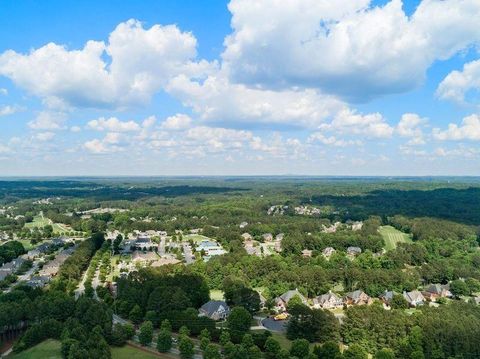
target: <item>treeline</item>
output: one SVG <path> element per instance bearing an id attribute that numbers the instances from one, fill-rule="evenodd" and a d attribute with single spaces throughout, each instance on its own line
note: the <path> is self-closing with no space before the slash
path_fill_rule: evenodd
<path id="1" fill-rule="evenodd" d="M 395 358 L 403 359 L 418 358 L 480 358 L 480 343 L 478 339 L 480 335 L 480 307 L 470 304 L 457 302 L 435 308 L 425 306 L 419 308 L 415 315 L 409 315 L 400 309 L 385 310 L 379 305 L 352 307 L 347 309 L 341 330 L 343 342 L 348 345 L 354 344 L 359 345 L 368 352 L 374 354 L 387 346 L 395 352 Z"/>
<path id="2" fill-rule="evenodd" d="M 4 264 L 5 263 L 9 262 L 18 257 L 21 255 L 26 253 L 26 251 L 22 243 L 21 243 L 17 241 L 10 241 L 0 246 L 0 266 Z"/>
<path id="3" fill-rule="evenodd" d="M 160 269 L 145 268 L 137 272 L 133 272 L 126 278 L 119 278 L 117 282 L 118 290 L 116 305 L 119 315 L 129 319 L 138 324 L 144 320 L 150 320 L 156 328 L 163 320 L 168 319 L 171 323 L 174 329 L 178 330 L 181 326 L 186 325 L 193 334 L 198 334 L 203 329 L 207 328 L 211 330 L 215 328 L 215 324 L 211 319 L 198 317 L 198 308 L 209 300 L 209 288 L 202 276 L 186 272 L 180 273 L 175 273 L 172 268 Z"/>
<path id="4" fill-rule="evenodd" d="M 104 237 L 103 233 L 95 233 L 89 238 L 80 243 L 71 256 L 62 264 L 55 280 L 51 285 L 54 288 L 58 290 L 63 290 L 69 293 L 73 292 L 81 279 L 83 273 L 87 268 L 92 257 L 95 253 L 102 245 L 104 241 Z"/>
<path id="5" fill-rule="evenodd" d="M 413 234 L 413 240 L 440 239 L 465 240 L 472 239 L 476 240 L 479 234 L 480 227 L 470 226 L 450 221 L 431 218 L 409 218 L 399 215 L 388 218 L 388 222 L 396 228 L 404 232 Z"/>

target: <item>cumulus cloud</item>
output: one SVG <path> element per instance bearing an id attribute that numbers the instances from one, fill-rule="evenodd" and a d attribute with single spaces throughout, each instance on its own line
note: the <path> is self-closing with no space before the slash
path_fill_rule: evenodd
<path id="1" fill-rule="evenodd" d="M 438 140 L 451 140 L 455 141 L 468 140 L 472 140 L 476 141 L 480 140 L 480 115 L 473 114 L 464 118 L 460 126 L 456 124 L 449 124 L 447 129 L 442 131 L 441 129 L 437 128 L 433 128 L 433 137 Z"/>
<path id="2" fill-rule="evenodd" d="M 167 130 L 182 130 L 186 129 L 190 127 L 192 121 L 190 117 L 188 115 L 184 114 L 178 114 L 169 117 L 161 124 L 160 128 Z"/>
<path id="3" fill-rule="evenodd" d="M 239 84 L 231 84 L 225 71 L 220 71 L 207 77 L 204 81 L 196 81 L 184 76 L 179 76 L 172 80 L 167 87 L 168 92 L 182 101 L 184 105 L 190 107 L 205 121 L 215 121 L 245 123 L 291 124 L 301 127 L 314 127 L 346 106 L 343 102 L 332 96 L 324 95 L 313 89 L 301 90 L 288 90 L 278 91 L 255 89 Z"/>
<path id="4" fill-rule="evenodd" d="M 460 104 L 465 104 L 469 101 L 465 97 L 471 92 L 480 90 L 480 60 L 476 60 L 465 64 L 462 71 L 453 71 L 447 75 L 439 85 L 436 92 L 437 96 L 442 99 L 453 101 Z"/>
<path id="5" fill-rule="evenodd" d="M 41 142 L 46 142 L 51 140 L 55 137 L 55 133 L 51 132 L 42 132 L 40 133 L 36 133 L 38 134 L 34 135 L 34 139 Z"/>
<path id="6" fill-rule="evenodd" d="M 34 120 L 28 122 L 28 126 L 32 129 L 37 130 L 59 130 L 63 128 L 66 120 L 66 116 L 63 112 L 47 111 L 41 111 Z"/>
<path id="7" fill-rule="evenodd" d="M 17 106 L 5 105 L 4 106 L 0 106 L 0 116 L 6 116 L 11 115 L 19 111 L 19 109 Z"/>
<path id="8" fill-rule="evenodd" d="M 418 114 L 412 113 L 407 113 L 402 115 L 401 119 L 397 126 L 395 130 L 400 136 L 405 137 L 411 138 L 408 143 L 410 145 L 420 145 L 425 144 L 423 133 L 421 126 L 428 122 L 426 118 L 421 118 Z"/>
<path id="9" fill-rule="evenodd" d="M 370 138 L 390 138 L 395 130 L 388 124 L 380 113 L 365 114 L 367 115 L 360 114 L 353 110 L 349 109 L 344 109 L 336 114 L 331 123 L 319 125 L 322 130 L 332 130 L 341 133 L 353 134 L 358 135 L 363 135 Z"/>
<path id="10" fill-rule="evenodd" d="M 43 99 L 47 105 L 60 109 L 64 106 L 83 107 L 119 107 L 148 102 L 154 93 L 160 90 L 169 79 L 179 74 L 194 76 L 207 70 L 212 65 L 205 61 L 195 62 L 197 39 L 190 33 L 180 31 L 176 25 L 163 26 L 155 25 L 146 30 L 139 21 L 131 20 L 118 25 L 110 35 L 107 43 L 100 41 L 88 41 L 82 50 L 70 50 L 61 45 L 50 43 L 27 54 L 22 54 L 9 50 L 0 55 L 0 74 L 9 78 L 18 86 Z"/>
<path id="11" fill-rule="evenodd" d="M 360 145 L 363 143 L 359 140 L 351 140 L 339 139 L 334 136 L 327 136 L 321 132 L 314 132 L 308 137 L 307 142 L 311 143 L 315 143 L 317 142 L 321 143 L 325 145 L 331 145 L 339 147 L 343 147 L 355 145 Z"/>
<path id="12" fill-rule="evenodd" d="M 87 128 L 98 131 L 124 132 L 140 131 L 140 125 L 134 121 L 121 121 L 115 117 L 111 117 L 107 119 L 102 117 L 97 120 L 92 120 L 87 123 Z"/>
<path id="13" fill-rule="evenodd" d="M 95 139 L 88 141 L 84 143 L 84 148 L 90 152 L 94 154 L 103 154 L 119 152 L 124 150 L 128 145 L 128 138 L 120 133 L 108 132 L 103 139 Z"/>
<path id="14" fill-rule="evenodd" d="M 390 93 L 404 92 L 417 86 L 424 79 L 426 71 L 434 61 L 446 59 L 480 40 L 480 28 L 477 23 L 480 16 L 480 3 L 476 0 L 423 0 L 409 18 L 404 12 L 401 0 L 393 0 L 382 6 L 372 6 L 370 0 L 288 0 L 280 2 L 276 0 L 232 0 L 229 5 L 232 16 L 231 26 L 234 32 L 225 39 L 225 50 L 222 56 L 235 81 L 248 84 L 272 88 L 289 88 L 293 86 L 308 88 L 318 88 L 330 93 L 334 93 L 352 100 L 365 100 Z"/>

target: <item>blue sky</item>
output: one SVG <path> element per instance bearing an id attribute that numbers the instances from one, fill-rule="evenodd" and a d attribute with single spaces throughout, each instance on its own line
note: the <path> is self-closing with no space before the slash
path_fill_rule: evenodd
<path id="1" fill-rule="evenodd" d="M 474 0 L 373 1 L 357 0 L 322 1 L 304 0 L 281 2 L 277 0 L 187 1 L 30 1 L 2 0 L 0 4 L 0 21 L 6 30 L 0 36 L 0 175 L 240 175 L 295 174 L 318 175 L 480 175 L 480 63 L 478 51 L 480 40 L 480 4 Z"/>

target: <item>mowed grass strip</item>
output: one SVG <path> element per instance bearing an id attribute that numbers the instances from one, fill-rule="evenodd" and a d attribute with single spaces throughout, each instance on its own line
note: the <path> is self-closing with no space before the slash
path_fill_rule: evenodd
<path id="1" fill-rule="evenodd" d="M 391 226 L 381 226 L 378 231 L 382 236 L 384 240 L 385 244 L 385 250 L 392 250 L 396 248 L 398 243 L 412 243 L 411 235 L 402 232 Z"/>
<path id="2" fill-rule="evenodd" d="M 35 346 L 17 354 L 12 354 L 7 357 L 9 359 L 62 359 L 61 350 L 61 342 L 53 339 L 49 339 L 40 343 Z M 126 345 L 122 347 L 111 347 L 112 359 L 152 359 L 162 357 L 169 358 L 169 356 L 160 354 L 157 355 Z"/>
<path id="3" fill-rule="evenodd" d="M 17 354 L 12 354 L 7 357 L 9 359 L 62 359 L 61 350 L 61 345 L 60 341 L 49 339 L 35 346 Z"/>

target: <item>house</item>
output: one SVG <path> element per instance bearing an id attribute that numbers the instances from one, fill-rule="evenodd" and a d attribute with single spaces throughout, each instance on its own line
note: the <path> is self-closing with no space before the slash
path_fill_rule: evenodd
<path id="1" fill-rule="evenodd" d="M 322 252 L 323 255 L 328 258 L 337 251 L 332 247 L 326 247 Z"/>
<path id="2" fill-rule="evenodd" d="M 133 244 L 133 246 L 138 248 L 145 249 L 149 249 L 153 247 L 157 247 L 159 245 L 158 244 L 151 242 L 150 237 L 141 235 L 139 235 Z"/>
<path id="3" fill-rule="evenodd" d="M 344 299 L 344 303 L 347 305 L 370 305 L 372 302 L 372 298 L 366 294 L 366 293 L 361 290 L 355 290 L 355 291 L 347 293 Z"/>
<path id="4" fill-rule="evenodd" d="M 207 262 L 210 257 L 220 255 L 227 253 L 223 248 L 223 247 L 216 242 L 215 241 L 207 240 L 202 240 L 200 243 L 195 249 L 198 252 L 204 252 L 206 257 L 208 257 Z"/>
<path id="5" fill-rule="evenodd" d="M 270 233 L 266 233 L 262 236 L 264 240 L 264 241 L 268 242 L 273 241 L 273 235 Z"/>
<path id="6" fill-rule="evenodd" d="M 308 249 L 304 249 L 303 251 L 302 249 L 302 253 L 301 251 L 303 257 L 308 258 L 312 257 L 312 255 L 313 251 Z"/>
<path id="7" fill-rule="evenodd" d="M 290 290 L 280 296 L 276 298 L 275 299 L 275 306 L 278 312 L 279 311 L 286 311 L 288 304 L 291 299 L 298 296 L 303 304 L 307 304 L 307 299 L 296 289 L 294 290 Z"/>
<path id="8" fill-rule="evenodd" d="M 416 290 L 412 290 L 414 291 L 406 292 L 404 290 L 403 295 L 405 299 L 406 299 L 410 306 L 415 307 L 421 305 L 423 305 L 425 301 L 425 298 L 420 291 Z"/>
<path id="9" fill-rule="evenodd" d="M 262 248 L 258 246 L 258 242 L 252 240 L 248 240 L 244 242 L 244 248 L 247 253 L 247 254 L 252 255 L 261 256 L 262 253 L 261 249 Z"/>
<path id="10" fill-rule="evenodd" d="M 26 285 L 35 288 L 42 288 L 44 287 L 50 282 L 51 278 L 47 276 L 32 276 L 31 279 L 26 282 Z"/>
<path id="11" fill-rule="evenodd" d="M 244 240 L 247 241 L 251 240 L 254 238 L 248 233 L 244 233 L 241 235 Z"/>
<path id="12" fill-rule="evenodd" d="M 379 298 L 386 306 L 390 306 L 391 302 L 393 298 L 396 293 L 392 291 L 385 290 L 385 292 L 380 295 Z"/>
<path id="13" fill-rule="evenodd" d="M 354 221 L 351 225 L 351 230 L 353 231 L 357 231 L 361 230 L 363 226 L 363 222 L 359 221 L 355 222 Z"/>
<path id="14" fill-rule="evenodd" d="M 360 247 L 351 246 L 347 248 L 347 254 L 350 255 L 354 255 L 352 256 L 358 255 L 362 253 L 362 251 Z"/>
<path id="15" fill-rule="evenodd" d="M 25 256 L 27 257 L 25 258 L 32 260 L 40 256 L 41 252 L 37 249 L 31 249 L 33 250 L 29 250 Z"/>
<path id="16" fill-rule="evenodd" d="M 327 293 L 319 296 L 313 299 L 313 307 L 317 309 L 321 308 L 322 309 L 330 309 L 341 308 L 343 305 L 343 299 L 330 291 Z"/>
<path id="17" fill-rule="evenodd" d="M 422 293 L 426 300 L 434 301 L 438 298 L 447 297 L 449 298 L 453 296 L 449 289 L 449 285 L 448 284 L 444 285 L 438 284 L 430 284 Z"/>
<path id="18" fill-rule="evenodd" d="M 230 313 L 230 309 L 225 301 L 215 301 L 213 300 L 208 302 L 201 306 L 199 310 L 199 316 L 204 316 L 217 321 L 226 319 Z"/>
<path id="19" fill-rule="evenodd" d="M 25 261 L 26 260 L 20 257 L 19 257 L 15 259 L 14 259 L 11 261 L 2 265 L 0 268 L 0 272 L 6 272 L 10 274 L 13 274 L 20 269 L 20 268 Z"/>

